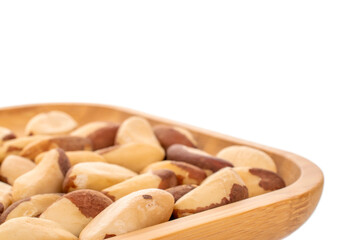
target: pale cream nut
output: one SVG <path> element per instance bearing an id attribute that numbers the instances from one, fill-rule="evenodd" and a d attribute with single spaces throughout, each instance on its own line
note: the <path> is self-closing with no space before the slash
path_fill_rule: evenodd
<path id="1" fill-rule="evenodd" d="M 277 172 L 276 165 L 274 161 L 269 155 L 262 151 L 257 149 L 245 146 L 238 146 L 230 146 L 223 149 L 215 156 L 226 160 L 232 163 L 236 167 L 245 167 L 260 168 L 275 172 Z"/>
<path id="2" fill-rule="evenodd" d="M 116 138 L 116 144 L 120 144 L 120 145 L 124 144 L 133 143 L 141 143 L 153 145 L 160 147 L 161 147 L 156 137 L 150 124 L 146 119 L 141 117 L 134 116 L 126 119 L 121 125 L 118 131 Z"/>
<path id="3" fill-rule="evenodd" d="M 3 143 L 3 142 L 16 138 L 16 136 L 11 130 L 4 127 L 1 127 L 0 125 L 0 147 Z"/>
<path id="4" fill-rule="evenodd" d="M 80 240 L 100 240 L 140 229 L 168 221 L 172 212 L 174 203 L 174 199 L 172 195 L 164 190 L 154 189 L 147 189 L 145 190 L 141 190 L 128 195 L 121 199 L 115 202 L 103 211 L 90 222 L 83 230 L 80 235 Z"/>
<path id="5" fill-rule="evenodd" d="M 64 229 L 58 224 L 54 222 L 49 220 L 31 217 L 20 217 L 11 219 L 0 225 L 0 239 L 5 240 L 78 240 L 78 238 L 69 232 Z"/>
<path id="6" fill-rule="evenodd" d="M 14 155 L 8 155 L 4 160 L 1 165 L 0 170 L 1 180 L 11 185 L 13 185 L 14 181 L 20 176 L 28 172 L 33 169 L 36 165 L 35 163 L 30 160 L 29 159 Z"/>
<path id="7" fill-rule="evenodd" d="M 113 164 L 102 162 L 82 162 L 84 163 L 79 163 L 74 166 L 68 171 L 63 183 L 63 188 L 64 192 L 70 192 L 75 190 L 84 189 L 91 189 L 99 191 L 103 189 L 114 185 L 124 181 L 137 175 L 137 173 L 123 167 Z"/>
<path id="8" fill-rule="evenodd" d="M 42 213 L 52 204 L 56 201 L 61 198 L 62 194 L 58 193 L 51 193 L 47 194 L 43 194 L 35 195 L 31 197 L 20 200 L 10 205 L 2 214 L 0 218 L 0 224 L 8 220 L 15 218 L 27 216 L 28 217 L 37 217 Z"/>
<path id="9" fill-rule="evenodd" d="M 114 201 L 119 199 L 133 192 L 144 189 L 153 188 L 166 189 L 177 185 L 177 179 L 175 173 L 169 170 L 163 169 L 161 170 L 156 170 L 139 175 L 131 178 L 118 184 L 112 186 L 104 189 L 102 192 L 108 196 Z"/>
<path id="10" fill-rule="evenodd" d="M 200 185 L 201 183 L 207 176 L 206 172 L 200 168 L 197 167 L 193 165 L 183 162 L 165 160 L 167 161 L 162 161 L 154 163 L 149 165 L 144 169 L 142 170 L 142 174 L 143 173 L 155 170 L 166 169 L 173 171 L 176 175 L 177 176 L 178 184 L 193 184 Z"/>
<path id="11" fill-rule="evenodd" d="M 87 190 L 80 190 L 76 191 L 66 194 L 60 199 L 47 208 L 40 216 L 41 219 L 46 219 L 51 220 L 57 223 L 62 226 L 62 227 L 76 236 L 78 236 L 85 226 L 95 217 L 102 211 L 111 204 L 112 204 L 112 200 L 107 197 L 103 194 L 99 192 L 91 190 L 85 189 Z"/>
<path id="12" fill-rule="evenodd" d="M 112 146 L 115 144 L 115 139 L 119 126 L 119 124 L 110 122 L 104 122 L 98 121 L 96 122 L 91 122 L 84 125 L 73 131 L 70 135 L 72 136 L 76 136 L 85 137 L 91 140 L 92 142 L 93 150 L 96 150 Z"/>
<path id="13" fill-rule="evenodd" d="M 188 193 L 182 197 L 175 203 L 173 215 L 176 218 L 187 216 L 196 213 L 200 212 L 234 202 L 239 201 L 248 197 L 248 191 L 243 181 L 239 175 L 231 168 L 227 167 L 217 172 L 210 176 L 199 186 Z"/>
<path id="14" fill-rule="evenodd" d="M 52 111 L 45 113 L 41 113 L 37 115 L 30 119 L 25 128 L 25 135 L 62 135 L 68 133 L 77 127 L 77 123 L 71 116 L 64 112 L 58 111 Z"/>
<path id="15" fill-rule="evenodd" d="M 10 204 L 11 204 L 13 200 L 12 195 L 12 187 L 6 183 L 0 182 L 0 214 L 4 212 L 3 211 L 7 209 Z"/>
<path id="16" fill-rule="evenodd" d="M 160 147 L 152 144 L 142 143 L 126 143 L 128 144 L 114 146 L 96 151 L 99 154 L 104 157 L 107 162 L 110 163 L 117 164 L 124 167 L 136 172 L 139 172 L 148 165 L 155 162 L 158 162 L 164 159 L 165 154 L 164 150 Z"/>
<path id="17" fill-rule="evenodd" d="M 12 194 L 15 202 L 21 199 L 35 195 L 45 193 L 57 193 L 61 192 L 62 188 L 62 184 L 65 176 L 70 167 L 69 161 L 65 153 L 62 149 L 57 148 L 50 151 L 45 155 L 43 160 L 34 168 L 30 171 L 17 178 L 14 183 L 13 188 Z"/>
<path id="18" fill-rule="evenodd" d="M 280 189 L 285 187 L 285 183 L 283 179 L 279 175 L 274 172 L 263 169 L 258 168 L 242 167 L 237 167 L 233 170 L 238 173 L 243 180 L 248 189 L 249 193 L 249 197 L 251 197 L 266 193 L 272 191 Z"/>

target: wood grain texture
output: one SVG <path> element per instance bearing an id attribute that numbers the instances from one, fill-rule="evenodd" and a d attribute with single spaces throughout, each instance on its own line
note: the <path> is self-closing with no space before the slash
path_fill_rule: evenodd
<path id="1" fill-rule="evenodd" d="M 306 159 L 297 155 L 284 151 L 213 132 L 173 121 L 160 118 L 125 108 L 92 104 L 75 104 L 47 104 L 12 107 L 0 109 L 0 125 L 12 129 L 18 136 L 22 136 L 25 125 L 30 118 L 39 113 L 54 110 L 59 110 L 68 113 L 81 125 L 89 122 L 102 120 L 120 122 L 133 115 L 141 116 L 147 118 L 151 124 L 166 124 L 178 126 L 188 129 L 193 133 L 198 142 L 199 148 L 214 155 L 223 148 L 232 145 L 243 145 L 257 148 L 266 152 L 273 158 L 277 165 L 279 174 L 283 177 L 287 185 L 285 188 L 224 206 L 136 231 L 109 239 L 115 240 L 126 239 L 131 240 L 144 239 L 204 239 L 208 240 L 231 239 L 280 239 L 290 234 L 302 225 L 310 216 L 315 209 L 322 193 L 324 177 L 321 171 L 317 166 Z"/>

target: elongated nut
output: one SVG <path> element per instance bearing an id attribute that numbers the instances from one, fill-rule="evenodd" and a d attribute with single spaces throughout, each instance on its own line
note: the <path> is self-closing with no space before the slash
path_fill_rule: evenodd
<path id="1" fill-rule="evenodd" d="M 12 195 L 12 187 L 6 183 L 0 182 L 0 214 L 11 204 L 13 200 Z"/>
<path id="2" fill-rule="evenodd" d="M 86 138 L 81 137 L 69 136 L 54 136 L 56 137 L 51 137 L 33 142 L 28 145 L 21 151 L 20 155 L 27 158 L 34 160 L 37 156 L 43 152 L 45 152 L 55 148 L 60 148 L 66 151 L 88 150 L 92 149 L 90 140 Z"/>
<path id="3" fill-rule="evenodd" d="M 81 233 L 79 239 L 84 240 L 101 240 L 126 233 L 157 224 L 168 221 L 171 215 L 174 203 L 174 200 L 171 194 L 163 190 L 155 189 L 147 189 L 145 190 L 141 190 L 128 195 L 121 199 L 115 202 L 103 211 L 86 226 Z"/>
<path id="4" fill-rule="evenodd" d="M 182 197 L 186 194 L 188 193 L 197 187 L 197 185 L 181 185 L 166 189 L 166 191 L 172 194 L 174 198 L 175 202 L 176 202 Z"/>
<path id="5" fill-rule="evenodd" d="M 40 215 L 42 213 L 52 204 L 60 198 L 62 194 L 58 193 L 51 193 L 47 194 L 43 194 L 35 195 L 31 197 L 20 200 L 10 205 L 2 214 L 0 218 L 0 224 L 11 219 L 21 217 L 27 216 L 28 217 L 36 217 Z"/>
<path id="6" fill-rule="evenodd" d="M 62 135 L 68 133 L 77 127 L 77 123 L 71 116 L 64 112 L 58 111 L 52 111 L 45 113 L 41 113 L 33 117 L 27 124 L 25 128 L 25 135 Z"/>
<path id="7" fill-rule="evenodd" d="M 245 167 L 237 167 L 233 170 L 238 173 L 243 180 L 248 189 L 249 193 L 249 197 L 251 197 L 266 193 L 272 191 L 280 189 L 285 187 L 285 183 L 283 179 L 277 174 L 271 171 L 265 170 L 265 169 Z"/>
<path id="8" fill-rule="evenodd" d="M 29 144 L 35 141 L 39 141 L 37 140 L 48 138 L 45 136 L 32 136 L 30 137 L 22 137 L 6 141 L 0 147 L 0 162 L 1 162 L 9 155 L 19 155 L 23 148 Z"/>
<path id="9" fill-rule="evenodd" d="M 153 129 L 156 136 L 161 145 L 165 150 L 169 147 L 174 144 L 180 144 L 191 147 L 196 148 L 197 144 L 194 138 L 191 133 L 187 130 L 179 127 L 163 125 L 156 125 Z"/>
<path id="10" fill-rule="evenodd" d="M 210 176 L 199 186 L 178 200 L 175 205 L 173 215 L 176 218 L 187 216 L 196 213 L 200 212 L 234 202 L 244 199 L 248 197 L 248 191 L 244 183 L 241 178 L 233 169 L 229 168 L 225 168 Z"/>
<path id="11" fill-rule="evenodd" d="M 154 145 L 142 143 L 130 143 L 123 145 L 119 145 L 103 149 L 97 151 L 97 153 L 104 157 L 107 162 L 120 165 L 136 172 L 139 172 L 148 165 L 155 162 L 161 161 L 164 157 L 164 150 L 160 147 Z"/>
<path id="12" fill-rule="evenodd" d="M 10 140 L 16 138 L 16 136 L 11 130 L 0 126 L 0 145 L 1 147 L 2 143 L 8 140 Z"/>
<path id="13" fill-rule="evenodd" d="M 30 160 L 29 159 L 14 155 L 8 155 L 1 164 L 0 171 L 2 181 L 9 183 L 11 185 L 13 185 L 14 181 L 20 176 L 33 169 L 36 165 L 35 163 Z"/>
<path id="14" fill-rule="evenodd" d="M 174 144 L 167 149 L 167 159 L 176 161 L 180 161 L 189 163 L 205 170 L 209 174 L 217 171 L 225 167 L 234 167 L 231 163 L 222 159 L 214 157 L 207 153 L 201 150 L 193 148 L 178 144 Z"/>
<path id="15" fill-rule="evenodd" d="M 38 194 L 45 193 L 56 193 L 61 192 L 62 188 L 62 184 L 65 176 L 70 166 L 69 160 L 62 149 L 53 149 L 46 154 L 44 158 L 35 168 L 21 176 L 16 179 L 14 183 L 13 188 L 12 194 L 15 201 Z"/>
<path id="16" fill-rule="evenodd" d="M 177 180 L 176 176 L 173 171 L 163 169 L 161 170 L 156 170 L 139 175 L 105 189 L 102 192 L 114 200 L 117 200 L 133 192 L 144 189 L 153 188 L 166 189 L 177 185 Z"/>
<path id="17" fill-rule="evenodd" d="M 87 151 L 67 151 L 66 154 L 70 162 L 71 166 L 73 166 L 79 163 L 84 162 L 106 162 L 105 158 L 103 157 L 99 154 L 95 152 Z M 47 152 L 44 152 L 40 154 L 35 158 L 35 163 L 37 164 L 42 161 L 42 160 L 44 156 Z"/>
<path id="18" fill-rule="evenodd" d="M 161 147 L 155 135 L 149 122 L 145 119 L 140 117 L 134 116 L 135 117 L 130 117 L 124 121 L 118 131 L 116 138 L 116 143 L 121 145 L 131 143 L 141 143 L 153 145 L 160 147 Z"/>
<path id="19" fill-rule="evenodd" d="M 96 150 L 112 146 L 115 144 L 115 139 L 119 126 L 120 125 L 115 123 L 109 122 L 103 122 L 97 121 L 99 122 L 91 122 L 82 126 L 74 131 L 69 135 L 74 136 L 85 137 L 91 140 L 93 148 L 93 150 Z"/>
<path id="20" fill-rule="evenodd" d="M 64 192 L 69 192 L 80 189 L 91 189 L 99 191 L 103 189 L 124 181 L 128 179 L 137 175 L 136 173 L 123 167 L 117 165 L 101 162 L 85 162 L 77 164 L 70 169 L 67 174 L 64 180 L 63 184 L 63 188 Z"/>
<path id="21" fill-rule="evenodd" d="M 264 152 L 260 150 L 253 148 L 245 146 L 232 146 L 222 149 L 217 155 L 217 157 L 224 159 L 232 163 L 236 167 L 245 167 L 260 168 L 275 172 L 277 172 L 276 166 L 272 158 Z"/>
<path id="22" fill-rule="evenodd" d="M 67 240 L 78 240 L 78 238 L 72 234 L 61 227 L 61 226 L 54 222 L 49 220 L 30 217 L 19 217 L 7 221 L 0 226 L 0 239 L 13 240 Z"/>
<path id="23" fill-rule="evenodd" d="M 183 162 L 176 161 L 172 161 L 166 160 L 168 161 L 162 161 L 151 164 L 146 167 L 142 172 L 143 173 L 155 170 L 166 169 L 173 171 L 176 175 L 178 182 L 178 184 L 193 184 L 200 185 L 200 184 L 207 176 L 204 170 L 193 165 Z"/>
<path id="24" fill-rule="evenodd" d="M 41 214 L 40 218 L 45 219 L 51 220 L 58 223 L 65 229 L 75 235 L 78 236 L 84 227 L 95 217 L 102 211 L 112 203 L 112 200 L 107 197 L 103 194 L 99 192 L 91 190 L 80 190 L 70 193 L 66 194 L 59 200 L 54 203 L 50 206 Z"/>

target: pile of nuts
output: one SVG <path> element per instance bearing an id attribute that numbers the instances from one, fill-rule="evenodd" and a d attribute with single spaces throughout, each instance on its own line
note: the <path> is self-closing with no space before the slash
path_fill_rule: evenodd
<path id="1" fill-rule="evenodd" d="M 0 239 L 15 240 L 31 239 L 50 240 L 61 239 L 102 240 L 174 219 L 183 217 L 285 187 L 283 179 L 278 175 L 276 166 L 272 158 L 263 151 L 244 146 L 228 146 L 213 156 L 197 148 L 196 138 L 187 130 L 179 127 L 162 125 L 152 126 L 146 119 L 135 116 L 129 118 L 120 124 L 111 122 L 91 122 L 79 127 L 76 121 L 66 113 L 58 111 L 52 111 L 34 116 L 28 123 L 25 129 L 25 137 L 18 137 L 9 129 L 0 126 L 0 215 Z"/>

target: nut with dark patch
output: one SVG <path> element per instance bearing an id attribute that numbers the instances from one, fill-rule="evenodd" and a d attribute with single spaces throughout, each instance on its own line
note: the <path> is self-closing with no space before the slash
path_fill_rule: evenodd
<path id="1" fill-rule="evenodd" d="M 93 148 L 93 150 L 96 150 L 112 146 L 115 144 L 115 139 L 119 126 L 119 124 L 110 122 L 103 122 L 100 121 L 96 122 L 91 122 L 82 126 L 74 131 L 69 135 L 74 136 L 84 137 L 91 140 Z"/>
<path id="2" fill-rule="evenodd" d="M 10 205 L 2 214 L 0 218 L 0 224 L 8 220 L 15 218 L 27 216 L 28 217 L 36 217 L 43 213 L 48 207 L 60 198 L 61 198 L 62 194 L 58 193 L 50 193 L 48 194 L 41 194 L 37 195 L 17 201 Z"/>
<path id="3" fill-rule="evenodd" d="M 16 138 L 16 136 L 11 130 L 0 126 L 0 147 L 5 141 L 10 140 Z"/>
<path id="4" fill-rule="evenodd" d="M 50 151 L 45 155 L 43 160 L 33 169 L 17 178 L 14 183 L 13 188 L 12 194 L 15 202 L 21 199 L 35 195 L 45 193 L 57 193 L 61 192 L 62 188 L 62 184 L 66 173 L 70 167 L 70 163 L 63 150 L 58 148 Z"/>
<path id="5" fill-rule="evenodd" d="M 51 220 L 58 223 L 65 229 L 75 235 L 78 236 L 84 227 L 94 218 L 102 211 L 112 203 L 112 200 L 107 197 L 103 194 L 97 191 L 87 189 L 85 190 L 80 190 L 76 191 L 66 194 L 60 199 L 47 208 L 40 216 L 40 218 L 45 219 Z"/>
<path id="6" fill-rule="evenodd" d="M 187 130 L 179 127 L 163 125 L 156 125 L 153 129 L 155 134 L 161 145 L 164 149 L 166 149 L 172 145 L 175 144 L 181 144 L 189 147 L 193 147 L 193 148 L 197 147 L 197 144 L 192 134 Z"/>
<path id="7" fill-rule="evenodd" d="M 0 162 L 1 162 L 9 155 L 19 155 L 20 153 L 23 149 L 24 148 L 31 143 L 39 140 L 49 138 L 45 136 L 32 136 L 30 137 L 22 137 L 9 140 L 3 143 L 3 145 L 0 145 Z"/>
<path id="8" fill-rule="evenodd" d="M 240 167 L 233 168 L 240 176 L 243 180 L 248 189 L 249 193 L 249 197 L 251 197 L 266 193 L 272 191 L 280 189 L 285 187 L 285 183 L 283 179 L 277 174 L 271 171 L 266 170 L 258 168 Z"/>
<path id="9" fill-rule="evenodd" d="M 0 225 L 0 239 L 13 240 L 67 240 L 78 240 L 78 238 L 69 232 L 64 229 L 58 224 L 54 222 L 49 220 L 31 217 L 20 217 L 11 219 Z"/>
<path id="10" fill-rule="evenodd" d="M 151 163 L 160 161 L 164 159 L 165 153 L 163 149 L 160 145 L 149 123 L 146 119 L 139 117 L 130 117 L 122 123 L 118 131 L 115 142 L 118 145 L 96 151 L 105 158 L 107 162 L 117 164 L 123 166 L 136 172 L 140 172 L 144 168 Z"/>
<path id="11" fill-rule="evenodd" d="M 137 175 L 137 173 L 123 167 L 113 164 L 102 162 L 84 162 L 75 165 L 68 171 L 63 183 L 63 188 L 64 192 L 70 192 L 75 190 L 84 189 L 90 189 L 99 191 L 103 189 L 114 185 L 124 181 Z"/>
<path id="12" fill-rule="evenodd" d="M 174 144 L 167 149 L 167 159 L 169 160 L 180 161 L 188 163 L 196 166 L 205 170 L 208 175 L 221 169 L 225 167 L 233 167 L 233 165 L 229 162 L 219 158 L 211 156 L 211 155 L 201 150 L 195 148 L 191 148 L 183 145 L 178 144 Z"/>
<path id="13" fill-rule="evenodd" d="M 241 178 L 233 169 L 229 168 L 225 168 L 210 176 L 199 186 L 188 193 L 182 197 L 175 203 L 173 215 L 176 218 L 187 216 L 196 213 L 200 212 L 234 202 L 239 201 L 248 197 L 248 192 L 247 188 Z"/>
<path id="14" fill-rule="evenodd" d="M 28 145 L 21 151 L 20 155 L 29 159 L 33 160 L 40 154 L 55 148 L 60 148 L 66 151 L 92 150 L 92 146 L 90 140 L 86 138 L 73 136 L 56 136 L 54 137 L 50 137 L 33 142 Z"/>
<path id="15" fill-rule="evenodd" d="M 200 184 L 207 176 L 205 172 L 205 171 L 200 168 L 185 162 L 173 161 L 165 160 L 167 161 L 162 161 L 151 164 L 144 169 L 143 169 L 142 173 L 143 173 L 154 170 L 167 169 L 172 171 L 176 174 L 178 182 L 178 184 L 193 184 L 200 185 Z"/>
<path id="16" fill-rule="evenodd" d="M 58 111 L 51 111 L 46 113 L 41 113 L 37 115 L 30 119 L 25 128 L 25 134 L 30 136 L 31 135 L 63 135 L 68 133 L 77 127 L 77 123 L 71 116 L 64 112 Z"/>
<path id="17" fill-rule="evenodd" d="M 4 212 L 12 202 L 13 201 L 12 194 L 12 187 L 6 183 L 0 182 L 0 214 Z"/>
<path id="18" fill-rule="evenodd" d="M 153 188 L 166 189 L 177 185 L 177 179 L 175 173 L 172 171 L 164 169 L 160 170 L 156 170 L 139 175 L 131 178 L 118 184 L 114 185 L 103 190 L 102 192 L 114 200 L 117 200 L 133 192 L 144 189 Z"/>
<path id="19" fill-rule="evenodd" d="M 116 201 L 94 218 L 82 231 L 79 239 L 84 240 L 102 240 L 109 236 L 112 237 L 164 222 L 168 221 L 172 212 L 174 204 L 174 200 L 171 194 L 163 190 L 157 189 L 145 189 L 130 194 Z"/>
<path id="20" fill-rule="evenodd" d="M 197 187 L 197 185 L 181 185 L 166 189 L 166 191 L 167 191 L 173 195 L 175 202 L 176 202 L 182 197 L 186 194 L 188 193 Z"/>
<path id="21" fill-rule="evenodd" d="M 223 149 L 215 156 L 226 160 L 232 163 L 236 167 L 243 167 L 260 168 L 275 172 L 278 172 L 274 161 L 269 155 L 262 151 L 257 149 L 245 146 L 240 146 L 234 145 L 236 146 L 230 146 Z"/>
<path id="22" fill-rule="evenodd" d="M 4 160 L 1 165 L 0 170 L 0 174 L 3 179 L 6 179 L 6 182 L 13 186 L 14 181 L 20 176 L 28 172 L 33 169 L 36 165 L 33 161 L 29 160 L 29 159 L 14 155 L 8 155 Z"/>

